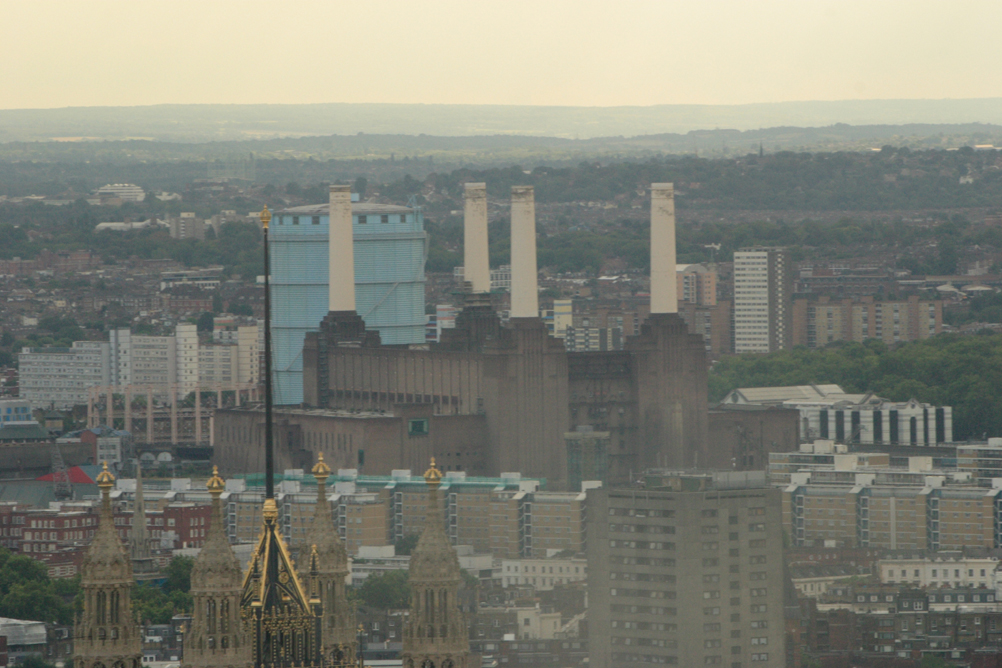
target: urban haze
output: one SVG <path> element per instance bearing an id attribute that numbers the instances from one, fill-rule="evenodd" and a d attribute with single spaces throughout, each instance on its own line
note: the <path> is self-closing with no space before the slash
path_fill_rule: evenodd
<path id="1" fill-rule="evenodd" d="M 125 2 L 34 3 L 0 6 L 0 266 L 0 665 L 33 668 L 647 668 L 651 666 L 742 668 L 997 668 L 1002 662 L 1002 84 L 996 67 L 998 3 L 970 2 L 572 2 Z"/>

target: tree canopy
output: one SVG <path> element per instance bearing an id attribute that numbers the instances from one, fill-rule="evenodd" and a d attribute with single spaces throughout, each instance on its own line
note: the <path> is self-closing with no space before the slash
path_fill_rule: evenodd
<path id="1" fill-rule="evenodd" d="M 72 601 L 78 589 L 78 580 L 51 581 L 45 565 L 26 556 L 13 554 L 5 549 L 0 549 L 0 612 L 0 616 L 17 619 L 39 621 L 62 624 L 72 623 L 73 615 Z"/>
<path id="2" fill-rule="evenodd" d="M 939 406 L 953 406 L 953 439 L 958 441 L 1002 435 L 1002 334 L 985 334 L 972 336 L 942 335 L 889 348 L 880 341 L 870 340 L 864 343 L 836 343 L 822 349 L 797 348 L 764 355 L 741 355 L 724 358 L 710 371 L 709 392 L 711 401 L 718 401 L 734 388 L 798 385 L 812 383 L 837 383 L 850 392 L 872 391 L 886 399 L 904 401 L 912 398 Z"/>
<path id="3" fill-rule="evenodd" d="M 407 571 L 401 570 L 369 575 L 358 589 L 358 597 L 363 605 L 383 610 L 407 608 L 409 606 L 410 590 Z"/>
<path id="4" fill-rule="evenodd" d="M 175 556 L 164 570 L 166 579 L 162 587 L 150 584 L 140 584 L 133 588 L 133 605 L 135 618 L 141 623 L 164 624 L 169 623 L 172 617 L 176 614 L 192 611 L 193 602 L 190 593 L 190 577 L 194 559 L 190 557 Z"/>

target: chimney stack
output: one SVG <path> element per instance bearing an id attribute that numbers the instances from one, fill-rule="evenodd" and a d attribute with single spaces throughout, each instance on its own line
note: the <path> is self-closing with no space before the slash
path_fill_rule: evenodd
<path id="1" fill-rule="evenodd" d="M 485 183 L 466 183 L 464 187 L 464 280 L 471 283 L 473 293 L 488 293 L 491 287 L 490 280 L 488 241 L 487 199 Z"/>
<path id="2" fill-rule="evenodd" d="M 537 278 L 536 233 L 534 199 L 534 188 L 530 186 L 513 186 L 511 194 L 511 303 L 510 318 L 535 318 L 539 316 Z"/>
<path id="3" fill-rule="evenodd" d="M 355 296 L 355 282 L 351 194 L 349 185 L 331 185 L 329 191 L 329 311 L 345 311 L 356 312 Z"/>
<path id="4" fill-rule="evenodd" d="M 677 313 L 676 238 L 673 183 L 654 183 L 651 188 L 651 313 Z"/>

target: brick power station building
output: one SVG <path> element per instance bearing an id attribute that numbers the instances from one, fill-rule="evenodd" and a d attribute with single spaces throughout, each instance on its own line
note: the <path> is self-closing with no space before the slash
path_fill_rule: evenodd
<path id="1" fill-rule="evenodd" d="M 674 198 L 672 184 L 653 184 L 651 214 L 651 314 L 637 335 L 628 339 L 621 351 L 570 353 L 539 319 L 534 196 L 532 187 L 513 186 L 511 205 L 511 309 L 509 322 L 504 326 L 489 303 L 486 186 L 466 184 L 464 262 L 468 291 L 454 330 L 445 330 L 442 342 L 425 346 L 386 345 L 356 311 L 350 191 L 344 186 L 332 186 L 326 212 L 315 206 L 310 215 L 327 213 L 329 224 L 329 311 L 317 331 L 306 333 L 303 353 L 304 405 L 276 413 L 277 466 L 302 468 L 321 451 L 332 466 L 385 475 L 398 468 L 418 469 L 431 455 L 447 469 L 491 476 L 510 470 L 545 479 L 557 489 L 583 479 L 624 482 L 632 472 L 655 466 L 678 468 L 732 467 L 732 453 L 708 449 L 707 366 L 703 338 L 690 333 L 677 311 Z M 216 419 L 216 445 L 221 466 L 232 472 L 260 470 L 264 419 L 259 409 L 219 410 Z"/>

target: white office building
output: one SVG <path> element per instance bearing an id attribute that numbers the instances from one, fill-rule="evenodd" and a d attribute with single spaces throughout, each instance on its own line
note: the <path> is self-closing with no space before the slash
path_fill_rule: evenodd
<path id="1" fill-rule="evenodd" d="M 888 401 L 872 393 L 847 393 L 837 384 L 754 388 L 736 388 L 723 399 L 722 404 L 737 405 L 780 406 L 798 410 L 800 414 L 800 441 L 806 442 L 818 439 L 830 439 L 838 443 L 890 445 L 930 446 L 953 442 L 952 408 L 948 406 L 935 406 L 912 399 L 901 402 Z"/>
<path id="2" fill-rule="evenodd" d="M 97 197 L 118 198 L 124 201 L 129 201 L 140 202 L 144 200 L 146 195 L 145 191 L 139 186 L 132 184 L 110 184 L 100 187 L 96 192 Z"/>

